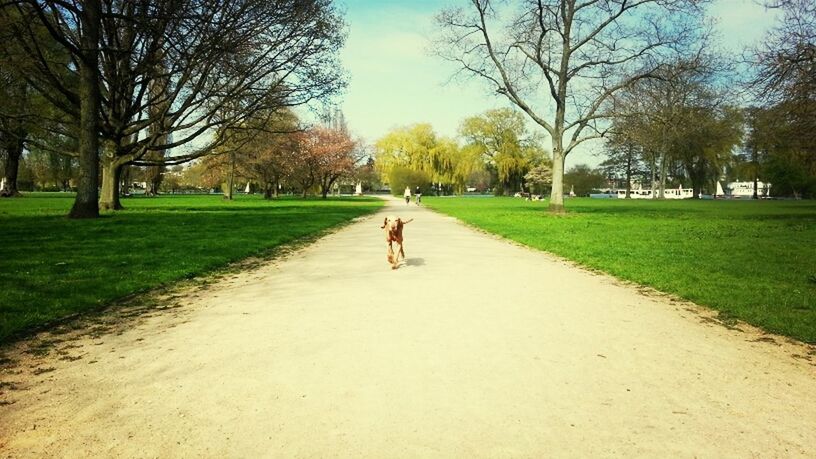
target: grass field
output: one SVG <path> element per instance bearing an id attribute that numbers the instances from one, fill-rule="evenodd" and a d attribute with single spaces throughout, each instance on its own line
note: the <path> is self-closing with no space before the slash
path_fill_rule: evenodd
<path id="1" fill-rule="evenodd" d="M 649 286 L 718 310 L 724 319 L 737 318 L 771 331 L 816 344 L 816 201 L 665 201 L 569 199 L 566 204 L 569 213 L 563 216 L 548 215 L 546 202 L 532 202 L 511 198 L 429 198 L 422 199 L 427 206 L 490 232 L 575 261 L 582 265 L 607 272 L 617 277 Z"/>
<path id="2" fill-rule="evenodd" d="M 73 201 L 72 195 L 37 193 L 18 199 L 0 199 L 0 342 L 8 340 L 13 334 L 74 313 L 95 309 L 120 297 L 209 271 L 249 256 L 263 254 L 287 242 L 317 234 L 326 229 L 378 209 L 383 203 L 377 198 L 287 199 L 265 201 L 257 197 L 239 196 L 235 202 L 226 202 L 219 196 L 171 196 L 156 198 L 131 198 L 122 200 L 126 210 L 107 214 L 97 220 L 69 220 L 65 216 Z"/>

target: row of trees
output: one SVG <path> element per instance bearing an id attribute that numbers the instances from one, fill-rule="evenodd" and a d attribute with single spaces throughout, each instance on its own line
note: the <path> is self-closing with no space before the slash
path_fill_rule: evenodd
<path id="1" fill-rule="evenodd" d="M 470 0 L 467 6 L 448 8 L 438 15 L 437 55 L 459 66 L 458 76 L 481 80 L 549 134 L 552 151 L 552 194 L 549 208 L 554 212 L 563 212 L 565 158 L 579 145 L 591 139 L 610 137 L 614 163 L 626 165 L 635 159 L 646 163 L 652 181 L 663 189 L 674 171 L 683 173 L 698 192 L 726 165 L 732 148 L 741 142 L 741 127 L 747 125 L 746 155 L 756 178 L 761 172 L 775 183 L 774 190 L 811 195 L 816 175 L 813 132 L 816 79 L 816 8 L 811 0 L 775 0 L 766 7 L 782 9 L 783 21 L 771 33 L 760 49 L 753 50 L 746 63 L 744 84 L 759 107 L 749 110 L 747 118 L 720 88 L 735 84 L 724 84 L 722 73 L 712 72 L 709 64 L 713 59 L 710 23 L 705 16 L 705 2 L 694 0 L 613 0 L 593 1 L 571 0 L 533 0 L 518 2 Z"/>
<path id="2" fill-rule="evenodd" d="M 656 78 L 640 80 L 616 94 L 606 146 L 608 159 L 602 165 L 610 176 L 623 178 L 628 194 L 634 177 L 639 176 L 641 183 L 650 183 L 652 189 L 657 191 L 655 197 L 662 198 L 667 185 L 675 187 L 678 182 L 690 183 L 696 197 L 715 180 L 719 180 L 727 166 L 735 164 L 735 148 L 742 143 L 744 123 L 742 111 L 729 103 L 726 91 L 717 87 L 717 74 L 713 58 L 700 56 L 690 60 L 679 61 L 660 70 Z"/>
<path id="3" fill-rule="evenodd" d="M 770 33 L 760 48 L 755 50 L 752 61 L 756 63 L 756 73 L 750 82 L 752 90 L 758 95 L 759 104 L 749 109 L 747 113 L 748 135 L 743 161 L 755 177 L 761 177 L 772 183 L 774 192 L 781 195 L 816 198 L 816 4 L 809 0 L 778 0 L 769 5 L 782 11 L 782 20 Z"/>
<path id="4" fill-rule="evenodd" d="M 383 180 L 396 192 L 401 191 L 405 186 L 426 188 L 433 184 L 442 191 L 462 193 L 469 184 L 481 190 L 493 188 L 497 194 L 512 193 L 549 180 L 550 163 L 549 154 L 541 145 L 542 138 L 528 131 L 523 114 L 511 109 L 496 109 L 464 120 L 459 129 L 459 140 L 438 136 L 430 124 L 418 124 L 393 130 L 375 143 L 375 165 Z"/>
<path id="5" fill-rule="evenodd" d="M 748 63 L 751 71 L 737 87 L 755 103 L 739 109 L 734 102 L 734 90 L 723 87 L 731 81 L 716 56 L 702 54 L 667 64 L 651 79 L 644 79 L 622 90 L 614 99 L 607 145 L 608 158 L 603 165 L 608 176 L 617 178 L 628 187 L 634 176 L 663 193 L 667 183 L 690 182 L 696 195 L 705 187 L 714 193 L 717 181 L 754 180 L 754 198 L 758 197 L 758 182 L 771 182 L 773 196 L 816 197 L 816 93 L 816 7 L 812 2 L 791 0 L 768 5 L 782 10 L 782 21 L 773 29 L 761 48 L 754 50 Z"/>
<path id="6" fill-rule="evenodd" d="M 339 180 L 355 181 L 364 174 L 367 166 L 359 164 L 365 152 L 361 141 L 352 139 L 341 117 L 328 118 L 319 126 L 303 128 L 295 115 L 288 111 L 280 111 L 272 114 L 262 124 L 253 126 L 221 148 L 220 154 L 208 157 L 189 168 L 186 174 L 187 183 L 195 187 L 211 188 L 222 187 L 227 199 L 231 199 L 235 183 L 248 183 L 268 199 L 277 197 L 280 191 L 299 192 L 304 196 L 315 189 L 325 199 Z"/>
<path id="7" fill-rule="evenodd" d="M 245 0 L 241 1 L 151 0 L 127 0 L 104 2 L 97 0 L 10 0 L 0 4 L 0 70 L 5 101 L 0 112 L 0 144 L 4 153 L 5 194 L 16 194 L 17 165 L 24 150 L 40 149 L 76 157 L 77 195 L 70 217 L 98 217 L 99 208 L 120 208 L 118 188 L 126 165 L 158 167 L 178 164 L 245 143 L 261 132 L 253 127 L 260 126 L 273 114 L 333 95 L 346 84 L 336 56 L 345 38 L 343 21 L 329 0 Z"/>

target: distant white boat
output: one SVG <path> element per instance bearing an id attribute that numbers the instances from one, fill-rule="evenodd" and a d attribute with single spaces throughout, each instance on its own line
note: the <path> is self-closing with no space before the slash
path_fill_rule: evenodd
<path id="1" fill-rule="evenodd" d="M 720 197 L 724 197 L 725 195 L 725 193 L 719 181 L 717 181 L 716 184 L 716 190 L 715 197 L 719 198 Z"/>
<path id="2" fill-rule="evenodd" d="M 693 189 L 680 187 L 676 189 L 664 189 L 664 199 L 685 199 L 694 198 Z M 606 190 L 601 190 L 601 193 L 590 194 L 590 197 L 595 198 L 603 198 L 626 199 L 626 189 L 608 189 Z M 630 192 L 630 199 L 653 199 L 653 190 L 649 189 L 632 189 Z M 659 191 L 655 190 L 655 195 L 659 193 Z"/>
<path id="3" fill-rule="evenodd" d="M 731 182 L 727 184 L 728 192 L 722 194 L 736 198 L 752 198 L 754 194 L 754 184 L 753 180 L 748 182 Z M 758 197 L 769 197 L 770 195 L 771 184 L 769 183 L 759 181 L 757 184 L 757 193 Z M 718 181 L 718 194 L 721 189 Z"/>

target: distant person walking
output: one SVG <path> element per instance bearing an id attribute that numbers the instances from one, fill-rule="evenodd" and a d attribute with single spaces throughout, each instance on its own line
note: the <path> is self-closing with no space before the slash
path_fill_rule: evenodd
<path id="1" fill-rule="evenodd" d="M 421 189 L 418 185 L 415 189 L 416 203 L 416 205 L 420 205 L 421 201 L 421 197 L 422 193 L 421 194 Z"/>
<path id="2" fill-rule="evenodd" d="M 409 187 L 407 185 L 404 191 L 405 202 L 406 200 L 406 205 L 408 205 L 410 202 L 411 196 L 411 192 Z"/>

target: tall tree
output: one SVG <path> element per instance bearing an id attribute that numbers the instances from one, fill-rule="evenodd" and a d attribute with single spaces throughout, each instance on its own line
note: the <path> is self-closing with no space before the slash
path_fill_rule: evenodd
<path id="1" fill-rule="evenodd" d="M 533 167 L 548 160 L 546 151 L 540 146 L 540 139 L 528 133 L 523 115 L 511 109 L 497 109 L 488 111 L 481 115 L 467 118 L 462 122 L 459 131 L 466 143 L 464 148 L 474 150 L 483 157 L 483 161 L 497 174 L 498 184 L 497 191 L 506 194 L 523 189 L 524 176 Z"/>
<path id="2" fill-rule="evenodd" d="M 440 172 L 443 158 L 438 155 L 437 145 L 438 137 L 430 124 L 421 123 L 410 126 L 397 128 L 392 130 L 381 138 L 377 140 L 375 144 L 376 166 L 382 176 L 386 180 L 393 168 L 400 167 L 422 172 L 432 177 Z"/>
<path id="3" fill-rule="evenodd" d="M 322 197 L 326 199 L 332 187 L 340 177 L 351 174 L 357 161 L 356 152 L 357 143 L 341 127 L 318 126 L 307 130 L 298 135 L 298 155 L 293 173 L 296 180 L 300 183 L 304 197 L 309 189 L 316 185 L 319 189 Z"/>
<path id="4" fill-rule="evenodd" d="M 322 198 L 326 198 L 333 186 L 341 177 L 351 175 L 358 160 L 358 142 L 353 141 L 345 130 L 339 127 L 330 128 L 319 127 L 312 130 L 312 134 L 316 141 L 312 143 L 310 154 L 316 156 L 318 167 L 318 180 Z"/>
<path id="5" fill-rule="evenodd" d="M 483 79 L 547 131 L 551 137 L 553 161 L 553 182 L 550 211 L 563 212 L 563 176 L 565 157 L 584 141 L 604 136 L 605 107 L 614 94 L 639 80 L 652 77 L 666 59 L 686 51 L 695 40 L 701 27 L 701 9 L 697 0 L 614 0 L 592 1 L 566 0 L 527 0 L 501 11 L 494 0 L 470 0 L 470 7 L 444 10 L 437 18 L 442 32 L 437 48 L 439 55 L 458 64 L 465 74 Z"/>
<path id="6" fill-rule="evenodd" d="M 748 131 L 745 142 L 745 148 L 748 152 L 748 160 L 750 171 L 755 177 L 755 190 L 760 172 L 764 181 L 769 181 L 772 186 L 771 191 L 773 196 L 816 198 L 816 155 L 808 139 L 808 133 L 801 132 L 801 120 L 791 114 L 782 103 L 765 108 L 754 108 L 748 111 L 747 122 Z"/>
<path id="7" fill-rule="evenodd" d="M 651 169 L 652 198 L 663 198 L 669 179 L 678 179 L 682 176 L 695 177 L 699 189 L 708 180 L 720 175 L 708 167 L 721 167 L 731 158 L 730 147 L 714 148 L 714 143 L 704 147 L 706 154 L 701 154 L 700 142 L 710 141 L 705 136 L 713 135 L 727 143 L 734 140 L 734 135 L 739 136 L 739 129 L 732 124 L 738 119 L 734 111 L 727 106 L 727 92 L 717 86 L 723 81 L 720 62 L 715 55 L 701 55 L 675 61 L 655 71 L 655 78 L 643 79 L 616 94 L 612 110 L 613 114 L 611 128 L 612 141 L 609 146 L 619 151 L 634 153 L 636 149 Z M 632 157 L 627 153 L 623 157 Z M 706 133 L 706 129 L 714 130 Z"/>
<path id="8" fill-rule="evenodd" d="M 767 35 L 760 46 L 754 50 L 753 68 L 756 72 L 751 82 L 756 98 L 766 105 L 763 109 L 755 110 L 749 124 L 749 148 L 753 155 L 765 153 L 763 168 L 772 182 L 774 195 L 799 197 L 816 195 L 816 4 L 809 0 L 768 0 L 765 5 L 782 11 L 781 20 Z"/>
<path id="9" fill-rule="evenodd" d="M 804 122 L 809 122 L 809 129 L 801 134 L 814 144 L 816 139 L 816 107 L 814 103 L 816 99 L 816 4 L 810 0 L 768 0 L 765 5 L 782 11 L 780 23 L 770 30 L 760 46 L 754 50 L 754 68 L 756 72 L 751 82 L 759 98 L 774 104 L 785 103 L 785 108 Z"/>
<path id="10" fill-rule="evenodd" d="M 3 167 L 3 185 L 0 189 L 0 197 L 13 197 L 21 195 L 18 190 L 17 179 L 20 162 L 29 132 L 27 118 L 30 105 L 28 90 L 26 83 L 6 67 L 8 61 L 0 58 L 0 99 L 6 101 L 0 115 L 0 148 L 4 162 Z"/>
<path id="11" fill-rule="evenodd" d="M 68 216 L 72 218 L 93 218 L 98 216 L 99 117 L 101 101 L 99 65 L 102 7 L 100 0 L 76 1 L 28 1 L 21 0 L 7 3 L 0 7 L 0 17 L 7 20 L 17 16 L 20 21 L 9 21 L 12 26 L 13 42 L 5 42 L 1 45 L 7 50 L 12 45 L 25 51 L 21 58 L 14 60 L 29 84 L 56 105 L 71 108 L 65 111 L 76 120 L 77 130 L 79 166 L 76 198 Z M 55 40 L 71 55 L 71 68 L 77 78 L 66 78 L 62 63 L 53 61 L 48 51 Z M 42 30 L 47 31 L 48 37 L 43 37 Z"/>
<path id="12" fill-rule="evenodd" d="M 607 159 L 601 163 L 600 167 L 609 175 L 622 178 L 625 186 L 625 198 L 629 200 L 630 196 L 633 178 L 640 172 L 643 155 L 642 153 L 643 149 L 637 142 L 637 137 L 629 130 L 630 126 L 625 125 L 623 120 L 618 120 L 614 125 L 616 129 L 608 138 L 605 148 Z"/>
<path id="13" fill-rule="evenodd" d="M 703 91 L 700 95 L 704 103 L 682 107 L 684 119 L 678 132 L 679 139 L 673 145 L 672 152 L 681 163 L 692 184 L 694 196 L 700 196 L 704 187 L 719 179 L 727 163 L 732 160 L 734 148 L 740 143 L 742 135 L 742 123 L 741 114 L 737 109 L 724 105 L 712 105 L 708 102 L 715 96 Z"/>
<path id="14" fill-rule="evenodd" d="M 275 113 L 259 125 L 254 126 L 255 130 L 247 133 L 253 136 L 250 141 L 241 146 L 237 158 L 237 166 L 241 176 L 261 186 L 264 198 L 269 199 L 277 197 L 279 188 L 284 180 L 292 177 L 293 170 L 299 151 L 297 142 L 300 129 L 297 118 L 290 110 L 282 110 Z"/>
<path id="15" fill-rule="evenodd" d="M 0 148 L 4 153 L 4 189 L 0 191 L 0 196 L 18 196 L 17 183 L 18 170 L 24 150 L 30 150 L 32 146 L 46 148 L 60 143 L 59 137 L 64 137 L 64 132 L 74 132 L 73 126 L 66 128 L 67 120 L 54 111 L 46 99 L 36 92 L 26 78 L 25 68 L 17 64 L 25 55 L 25 49 L 15 42 L 14 32 L 24 24 L 27 18 L 7 4 L 0 18 L 0 98 L 3 102 L 0 106 Z M 61 73 L 64 77 L 68 72 L 69 59 L 67 53 L 62 51 L 58 43 L 50 37 L 46 29 L 39 27 L 33 30 L 42 40 L 44 45 L 42 51 L 44 58 L 63 68 Z M 75 154 L 76 148 L 71 148 L 68 153 Z"/>
<path id="16" fill-rule="evenodd" d="M 342 20 L 329 0 L 296 1 L 292 0 L 269 1 L 261 0 L 200 2 L 187 0 L 130 0 L 119 2 L 105 2 L 94 21 L 101 33 L 96 37 L 98 63 L 94 68 L 102 74 L 97 90 L 101 96 L 98 132 L 110 146 L 103 151 L 103 206 L 115 208 L 119 206 L 117 189 L 120 170 L 126 164 L 148 165 L 177 164 L 215 151 L 249 118 L 259 111 L 298 105 L 333 94 L 344 85 L 341 68 L 337 63 L 337 53 L 344 40 Z M 52 20 L 57 13 L 82 18 L 90 4 L 78 1 L 21 1 L 17 4 L 23 4 L 67 46 L 85 22 L 68 19 Z M 53 69 L 37 55 L 37 37 L 23 29 L 17 34 L 31 51 L 28 56 L 36 68 L 31 77 L 40 87 L 50 89 L 55 85 L 64 96 L 53 100 L 68 113 L 76 113 L 78 101 L 85 100 L 53 77 Z M 160 152 L 187 144 L 197 139 L 197 146 L 171 158 L 164 158 Z"/>
<path id="17" fill-rule="evenodd" d="M 594 190 L 604 188 L 606 183 L 606 178 L 600 169 L 593 169 L 589 166 L 585 164 L 579 164 L 572 167 L 565 175 L 565 184 L 571 188 L 579 196 L 586 196 Z"/>

